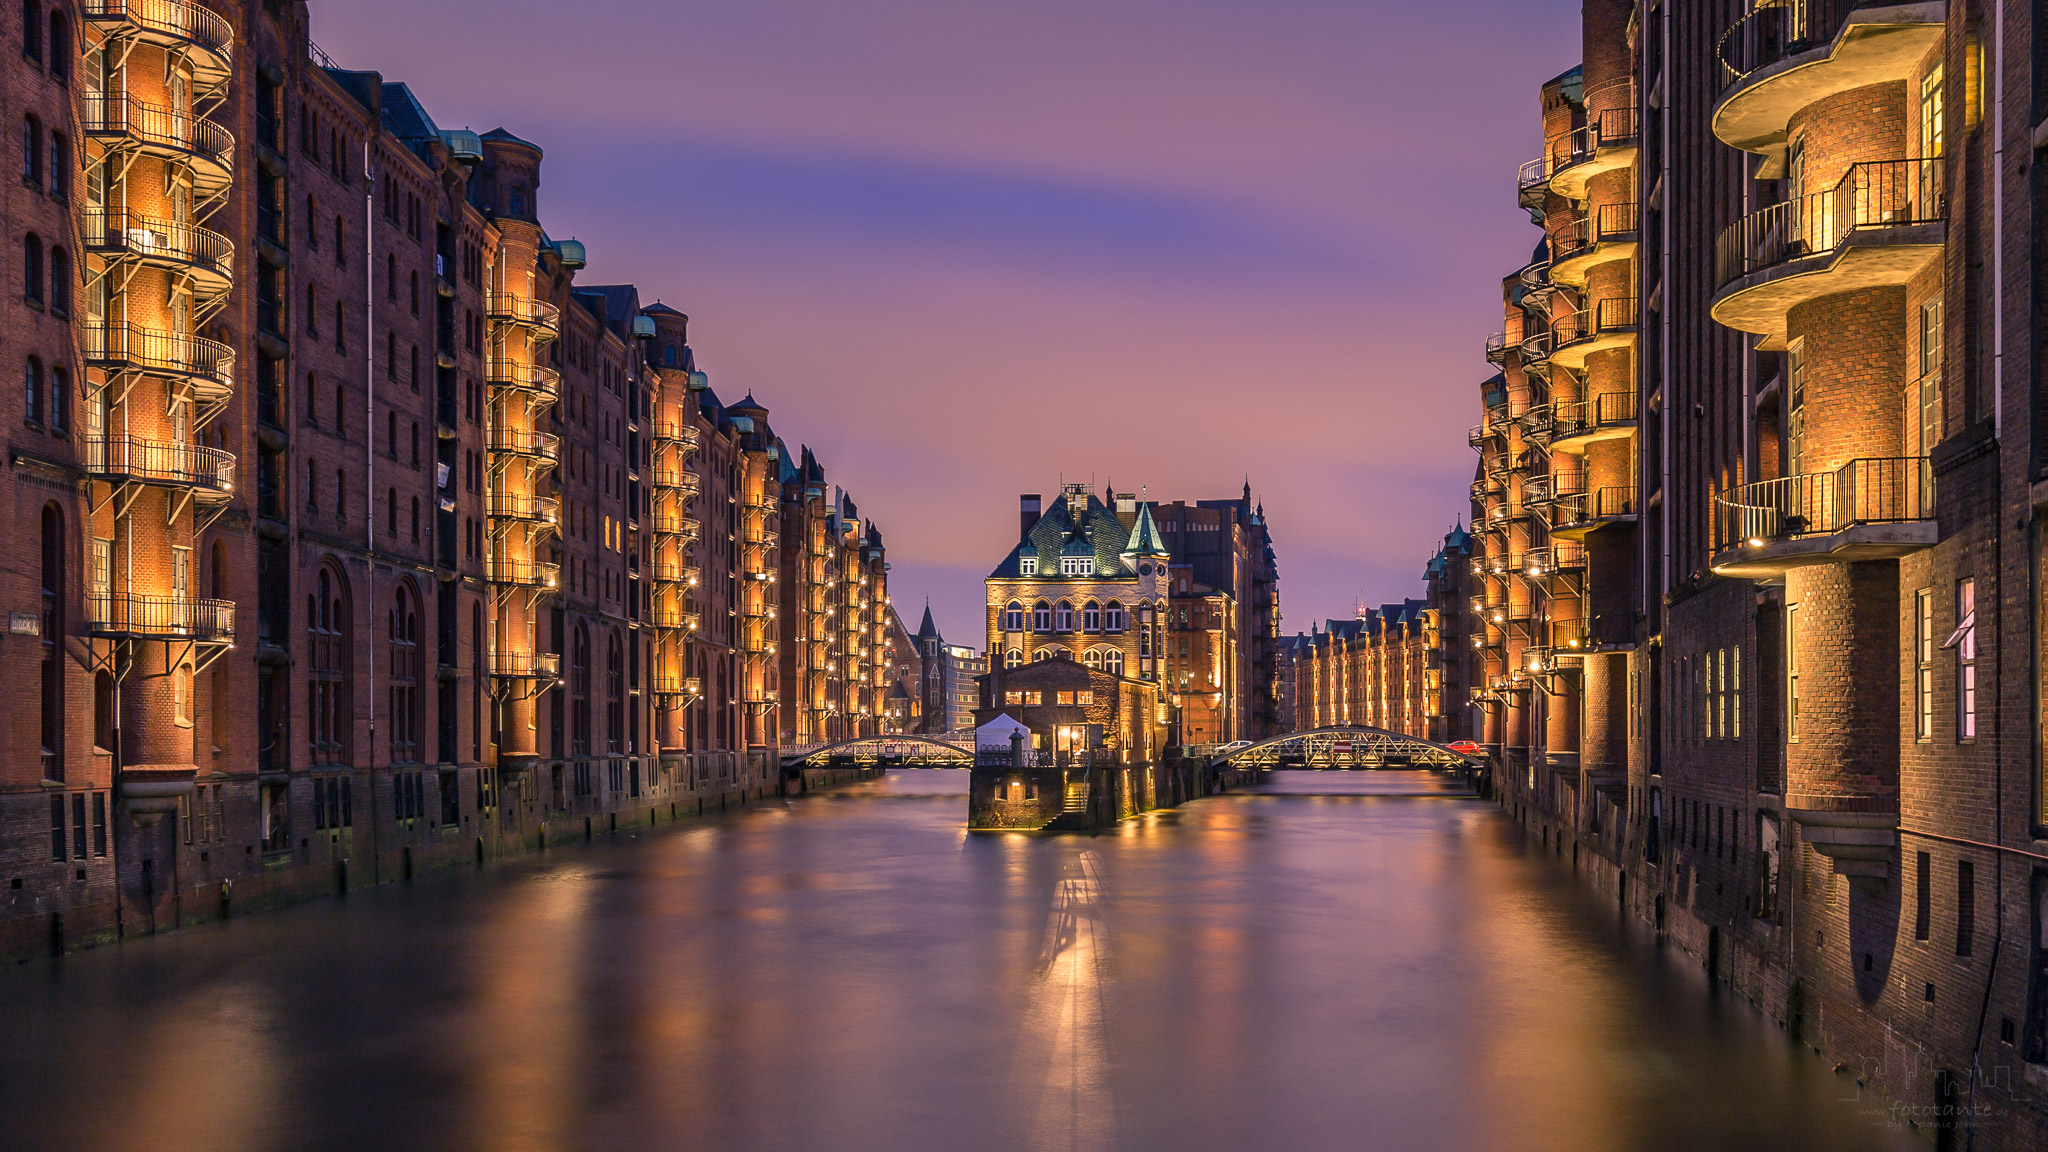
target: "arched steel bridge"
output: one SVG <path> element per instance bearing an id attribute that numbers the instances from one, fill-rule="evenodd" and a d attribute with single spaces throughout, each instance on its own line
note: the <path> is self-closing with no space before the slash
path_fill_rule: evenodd
<path id="1" fill-rule="evenodd" d="M 967 768 L 973 765 L 975 754 L 975 734 L 971 731 L 931 736 L 906 734 L 855 738 L 783 750 L 781 761 L 784 769 L 852 765 L 867 767 L 880 765 L 894 767 Z"/>
<path id="2" fill-rule="evenodd" d="M 1231 752 L 1211 755 L 1210 766 L 1221 768 L 1304 769 L 1368 769 L 1406 767 L 1461 769 L 1478 765 L 1483 760 L 1424 739 L 1375 728 L 1346 726 L 1314 729 L 1270 738 Z"/>

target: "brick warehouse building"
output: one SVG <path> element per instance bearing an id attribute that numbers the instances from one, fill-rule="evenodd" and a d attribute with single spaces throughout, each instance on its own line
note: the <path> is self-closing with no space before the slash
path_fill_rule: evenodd
<path id="1" fill-rule="evenodd" d="M 1287 732 L 1351 725 L 1373 727 L 1444 743 L 1477 738 L 1477 711 L 1469 696 L 1479 655 L 1470 640 L 1478 625 L 1469 611 L 1473 583 L 1480 574 L 1473 561 L 1473 537 L 1460 527 L 1448 532 L 1425 568 L 1425 596 L 1361 611 L 1356 620 L 1330 620 L 1310 632 L 1289 637 L 1280 663 Z"/>
<path id="2" fill-rule="evenodd" d="M 1049 508 L 1039 495 L 1021 495 L 1018 542 L 986 580 L 987 658 L 991 670 L 1060 657 L 1155 686 L 1172 719 L 1168 743 L 1190 745 L 1262 738 L 1284 730 L 1279 713 L 1278 568 L 1262 511 L 1247 485 L 1241 499 L 1160 505 L 1123 492 L 1098 499 L 1086 485 L 1067 485 Z"/>
<path id="3" fill-rule="evenodd" d="M 1540 90 L 1544 153 L 1521 168 L 1516 195 L 1544 234 L 1531 260 L 1503 280 L 1505 329 L 1486 348 L 1499 373 L 1481 384 L 1477 613 L 1485 680 L 1474 689 L 1506 804 L 1553 850 L 1805 1042 L 1951 1147 L 2048 1148 L 2048 785 L 2042 741 L 2041 607 L 2048 440 L 2042 381 L 2039 147 L 2048 141 L 2048 75 L 2036 67 L 2044 32 L 2040 7 L 1996 0 L 1878 6 L 1833 0 L 1762 6 L 1589 0 L 1582 9 L 1584 61 Z"/>
<path id="4" fill-rule="evenodd" d="M 24 178 L 5 189 L 7 285 L 0 325 L 23 386 L 6 390 L 9 558 L 0 565 L 8 616 L 0 668 L 40 696 L 11 714 L 0 772 L 0 952 L 11 954 L 136 931 L 678 813 L 775 788 L 774 746 L 820 733 L 880 730 L 888 598 L 881 537 L 808 454 L 789 453 L 757 403 L 721 404 L 694 363 L 685 316 L 622 287 L 577 286 L 583 246 L 550 237 L 539 221 L 542 149 L 509 133 L 439 129 L 404 85 L 336 67 L 309 44 L 305 4 L 31 0 L 0 13 L 0 34 L 20 49 L 3 82 Z"/>

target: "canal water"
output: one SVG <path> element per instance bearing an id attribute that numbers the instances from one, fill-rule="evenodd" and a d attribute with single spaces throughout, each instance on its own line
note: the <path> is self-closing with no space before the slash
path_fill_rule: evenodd
<path id="1" fill-rule="evenodd" d="M 964 832 L 965 773 L 904 771 L 833 795 L 761 803 L 720 817 L 0 971 L 0 1148 L 117 1150 L 462 1149 L 1087 1150 L 1861 1150 L 1922 1147 L 1843 1078 L 1621 919 L 1495 811 L 1426 773 L 1292 773 L 1262 788 L 1149 815 L 1093 837 L 970 836 Z"/>

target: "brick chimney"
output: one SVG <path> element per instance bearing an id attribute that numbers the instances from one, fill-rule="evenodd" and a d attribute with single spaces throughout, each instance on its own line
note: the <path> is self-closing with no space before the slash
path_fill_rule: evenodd
<path id="1" fill-rule="evenodd" d="M 1022 494 L 1020 498 L 1020 539 L 1028 535 L 1030 530 L 1042 514 L 1041 494 Z"/>

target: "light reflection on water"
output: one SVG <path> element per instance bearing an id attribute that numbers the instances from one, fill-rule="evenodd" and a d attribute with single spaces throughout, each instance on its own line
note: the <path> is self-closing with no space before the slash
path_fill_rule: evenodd
<path id="1" fill-rule="evenodd" d="M 706 822 L 381 890 L 0 972 L 0 1147 L 126 1149 L 1265 1149 L 1861 1149 L 1915 1146 L 1813 1059 L 1798 1056 L 1746 1006 L 1717 996 L 1522 839 L 1490 808 L 1420 773 L 1280 775 L 1273 785 L 1131 820 L 1098 835 L 1057 838 L 963 833 L 965 774 L 912 770 L 832 796 L 754 806 Z"/>

